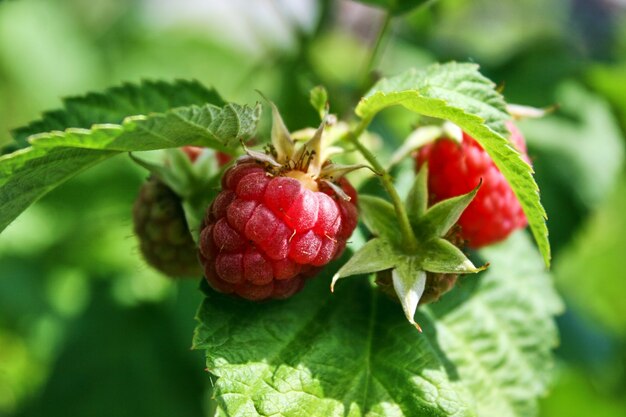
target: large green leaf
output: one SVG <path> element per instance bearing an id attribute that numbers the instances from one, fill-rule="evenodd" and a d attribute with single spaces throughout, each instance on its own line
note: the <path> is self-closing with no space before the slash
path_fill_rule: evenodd
<path id="1" fill-rule="evenodd" d="M 214 89 L 208 89 L 196 81 L 177 80 L 171 83 L 160 81 L 144 81 L 140 84 L 127 83 L 121 86 L 113 87 L 101 93 L 90 93 L 84 96 L 71 97 L 63 99 L 63 109 L 44 112 L 40 120 L 34 121 L 28 125 L 14 130 L 13 135 L 16 141 L 5 149 L 5 153 L 29 146 L 27 138 L 32 135 L 44 132 L 63 130 L 71 127 L 76 128 L 89 128 L 93 125 L 109 123 L 120 124 L 127 116 L 163 112 L 176 107 L 209 103 L 219 106 L 224 106 L 225 102 Z"/>
<path id="2" fill-rule="evenodd" d="M 259 415 L 304 416 L 486 416 L 503 417 L 536 415 L 536 398 L 545 392 L 552 361 L 550 353 L 556 342 L 556 332 L 552 316 L 561 308 L 540 257 L 524 233 L 520 232 L 484 253 L 493 266 L 477 278 L 468 278 L 438 303 L 418 310 L 417 317 L 425 332 L 420 333 L 406 323 L 400 306 L 370 286 L 368 280 L 347 280 L 331 295 L 328 290 L 329 278 L 336 268 L 328 268 L 322 276 L 311 281 L 303 292 L 289 300 L 254 304 L 209 291 L 196 317 L 199 321 L 193 347 L 206 350 L 208 371 L 212 374 L 218 416 L 255 416 Z"/>
<path id="3" fill-rule="evenodd" d="M 196 300 L 198 294 L 192 282 L 179 283 L 176 296 L 163 303 L 141 303 L 132 307 L 121 305 L 112 296 L 109 281 L 119 282 L 121 277 L 116 276 L 111 280 L 88 279 L 93 296 L 85 312 L 68 323 L 61 324 L 57 315 L 36 316 L 29 319 L 50 322 L 54 337 L 33 339 L 54 345 L 57 339 L 64 343 L 56 344 L 50 369 L 34 362 L 34 372 L 41 374 L 42 386 L 36 392 L 36 400 L 27 401 L 18 413 L 0 414 L 4 416 L 38 417 L 44 415 L 50 417 L 78 416 L 105 417 L 115 416 L 186 417 L 202 416 L 202 393 L 207 384 L 200 370 L 194 367 L 201 359 L 200 355 L 190 355 L 185 335 L 191 331 L 188 318 L 193 314 L 193 307 L 187 305 L 190 300 Z M 85 383 L 97 376 L 98 384 Z M 35 285 L 43 287 L 40 275 Z M 37 344 L 32 340 L 33 350 L 37 352 Z M 148 402 L 147 398 L 159 398 Z"/>
<path id="4" fill-rule="evenodd" d="M 497 166 L 507 179 L 523 207 L 533 234 L 546 264 L 550 263 L 550 249 L 546 224 L 546 214 L 540 202 L 538 188 L 533 176 L 533 170 L 503 136 L 508 133 L 504 122 L 511 117 L 506 112 L 504 100 L 494 88 L 494 84 L 479 73 L 477 64 L 454 63 L 436 64 L 420 71 L 410 70 L 397 76 L 380 80 L 361 100 L 356 109 L 356 114 L 363 118 L 369 119 L 384 108 L 394 105 L 400 105 L 420 114 L 452 121 L 477 140 L 489 154 Z"/>
<path id="5" fill-rule="evenodd" d="M 626 281 L 624 277 L 624 256 L 626 252 L 626 190 L 626 176 L 622 176 L 607 202 L 597 210 L 577 232 L 573 241 L 560 255 L 554 266 L 554 273 L 557 284 L 567 299 L 574 308 L 585 313 L 595 325 L 601 328 L 605 327 L 622 336 L 626 336 L 626 304 L 623 299 L 626 289 Z"/>
<path id="6" fill-rule="evenodd" d="M 188 145 L 206 146 L 228 152 L 230 148 L 238 146 L 242 140 L 246 140 L 254 134 L 261 107 L 252 107 L 230 104 L 220 107 L 210 104 L 199 106 L 178 107 L 163 113 L 153 113 L 147 116 L 143 115 L 129 116 L 120 124 L 106 124 L 94 125 L 91 129 L 75 128 L 32 135 L 29 140 L 34 147 L 70 147 L 127 152 L 172 148 Z"/>
<path id="7" fill-rule="evenodd" d="M 117 154 L 119 152 L 68 148 L 54 148 L 47 150 L 36 148 L 28 148 L 0 158 L 0 232 L 21 213 L 39 198 L 68 179 L 82 171 Z"/>
<path id="8" fill-rule="evenodd" d="M 0 157 L 0 232 L 33 202 L 65 181 L 87 168 L 125 151 L 142 151 L 193 145 L 205 146 L 225 150 L 238 145 L 239 141 L 246 140 L 254 134 L 261 108 L 227 104 L 221 107 L 210 104 L 195 105 L 191 102 L 189 106 L 174 108 L 163 113 L 137 114 L 125 118 L 120 125 L 111 123 L 95 125 L 88 129 L 70 127 L 63 131 L 55 131 L 34 135 L 29 138 L 32 146 Z M 159 106 L 166 106 L 162 102 L 175 103 L 183 100 L 182 96 L 176 99 L 161 97 Z M 196 97 L 189 95 L 189 100 L 200 100 L 211 97 L 210 93 L 202 93 Z M 94 112 L 97 113 L 97 101 L 93 101 Z M 160 89 L 163 94 L 177 92 Z M 52 123 L 45 116 L 43 124 Z M 87 123 L 87 117 L 76 122 Z M 149 86 L 147 91 L 154 92 L 153 88 Z M 155 95 L 152 100 L 159 102 Z M 215 95 L 216 100 L 222 101 Z"/>
<path id="9" fill-rule="evenodd" d="M 618 115 L 623 127 L 626 127 L 626 104 L 623 99 L 626 95 L 626 61 L 623 57 L 620 63 L 595 63 L 587 73 L 587 80 L 592 87 L 596 91 L 609 101 Z"/>
<path id="10" fill-rule="evenodd" d="M 572 82 L 568 82 L 558 87 L 557 98 L 560 105 L 557 115 L 548 118 L 528 120 L 523 125 L 527 140 L 532 153 L 545 165 L 549 164 L 550 172 L 559 182 L 559 186 L 565 186 L 575 199 L 585 207 L 594 208 L 601 204 L 612 189 L 624 165 L 625 154 L 624 147 L 624 139 L 620 131 L 619 125 L 608 104 L 603 98 L 593 94 L 580 85 Z"/>

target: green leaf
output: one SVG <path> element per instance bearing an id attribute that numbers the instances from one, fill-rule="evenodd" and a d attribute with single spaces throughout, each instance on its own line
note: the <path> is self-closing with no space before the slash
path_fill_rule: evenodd
<path id="1" fill-rule="evenodd" d="M 328 94 L 326 89 L 322 86 L 317 86 L 310 90 L 310 102 L 313 107 L 319 114 L 321 119 L 324 119 L 324 117 L 328 111 L 329 102 L 328 101 Z"/>
<path id="2" fill-rule="evenodd" d="M 357 115 L 363 118 L 370 118 L 383 109 L 392 105 L 401 105 L 420 114 L 452 121 L 465 130 L 465 126 L 455 119 L 470 125 L 483 125 L 502 135 L 509 134 L 504 122 L 510 118 L 507 112 L 504 98 L 494 89 L 495 85 L 489 80 L 481 75 L 476 64 L 450 62 L 445 64 L 434 64 L 422 70 L 412 69 L 396 76 L 379 80 L 361 100 L 356 109 Z"/>
<path id="3" fill-rule="evenodd" d="M 397 76 L 380 80 L 361 100 L 356 109 L 356 114 L 365 119 L 373 118 L 375 114 L 387 107 L 394 105 L 401 105 L 412 111 L 428 116 L 448 120 L 456 124 L 480 143 L 506 178 L 520 202 L 528 219 L 530 227 L 546 264 L 550 263 L 550 250 L 545 211 L 540 203 L 538 187 L 532 175 L 532 169 L 504 137 L 507 133 L 505 121 L 510 118 L 506 111 L 504 100 L 494 89 L 494 84 L 479 73 L 477 64 L 452 63 L 436 64 L 421 71 L 411 70 Z"/>
<path id="4" fill-rule="evenodd" d="M 153 166 L 147 166 L 149 171 L 167 185 L 182 199 L 182 203 L 189 230 L 192 231 L 192 236 L 196 242 L 207 208 L 218 194 L 220 189 L 220 183 L 224 169 L 220 169 L 215 150 L 206 148 L 201 153 L 196 160 L 192 162 L 182 148 L 173 148 L 166 151 L 167 156 L 164 165 Z"/>
<path id="5" fill-rule="evenodd" d="M 398 263 L 398 258 L 394 252 L 390 242 L 382 238 L 374 238 L 361 247 L 339 270 L 333 277 L 331 285 L 331 290 L 333 290 L 335 284 L 339 279 L 354 275 L 364 274 L 368 274 L 393 268 Z"/>
<path id="6" fill-rule="evenodd" d="M 623 299 L 626 292 L 626 281 L 624 277 L 624 256 L 626 252 L 626 200 L 626 176 L 622 175 L 607 202 L 597 210 L 577 232 L 572 243 L 563 250 L 554 265 L 554 275 L 560 290 L 575 309 L 583 313 L 597 326 L 609 329 L 623 338 L 626 337 L 626 304 Z"/>
<path id="7" fill-rule="evenodd" d="M 229 103 L 222 108 L 209 104 L 202 106 L 192 106 L 175 108 L 164 113 L 154 113 L 148 116 L 140 115 L 127 117 L 121 125 L 111 124 L 95 125 L 90 129 L 70 128 L 62 132 L 56 131 L 34 135 L 30 137 L 31 144 L 36 147 L 71 147 L 112 150 L 122 152 L 143 151 L 179 147 L 187 145 L 205 146 L 228 152 L 230 148 L 238 146 L 240 142 L 248 139 L 254 134 L 260 113 L 260 107 L 253 108 Z"/>
<path id="8" fill-rule="evenodd" d="M 378 197 L 367 195 L 359 196 L 359 207 L 361 219 L 369 230 L 375 235 L 388 237 L 393 241 L 398 240 L 399 236 L 398 226 L 395 220 L 396 216 L 393 206 L 390 202 Z"/>
<path id="9" fill-rule="evenodd" d="M 258 304 L 237 300 L 212 293 L 207 296 L 197 316 L 200 322 L 194 338 L 194 348 L 207 350 L 207 368 L 213 376 L 214 395 L 217 401 L 217 415 L 249 417 L 254 416 L 281 415 L 286 417 L 383 416 L 391 415 L 472 416 L 468 400 L 462 399 L 463 389 L 448 372 L 430 341 L 406 323 L 401 308 L 370 287 L 366 280 L 349 280 L 332 295 L 328 292 L 327 277 L 312 280 L 304 292 L 286 301 Z"/>
<path id="10" fill-rule="evenodd" d="M 120 124 L 95 125 L 90 129 L 76 128 L 39 134 L 31 137 L 33 146 L 0 157 L 0 232 L 24 210 L 42 196 L 78 173 L 123 151 L 141 151 L 192 145 L 207 146 L 225 150 L 239 141 L 248 139 L 255 131 L 261 108 L 228 104 L 221 108 L 210 104 L 175 108 L 164 113 L 128 117 Z"/>
<path id="11" fill-rule="evenodd" d="M 190 354 L 186 337 L 191 331 L 188 318 L 194 314 L 193 309 L 188 307 L 189 300 L 198 298 L 192 282 L 179 282 L 175 290 L 166 293 L 178 295 L 167 302 L 138 303 L 130 309 L 113 296 L 110 283 L 92 279 L 81 269 L 60 269 L 55 273 L 65 276 L 73 272 L 83 279 L 89 301 L 86 310 L 70 320 L 63 318 L 49 306 L 28 306 L 28 323 L 55 320 L 50 333 L 57 338 L 46 338 L 51 353 L 41 354 L 42 346 L 37 346 L 40 339 L 27 333 L 30 339 L 18 340 L 31 352 L 32 372 L 46 372 L 46 378 L 36 385 L 38 398 L 36 402 L 25 401 L 19 405 L 22 417 L 46 416 L 51 417 L 80 416 L 101 417 L 134 415 L 156 417 L 196 417 L 204 415 L 202 399 L 206 387 L 196 366 L 202 361 L 201 355 Z M 45 295 L 50 284 L 48 273 L 60 264 L 51 259 L 51 264 L 45 272 L 33 278 L 33 287 L 17 287 L 33 289 L 40 288 Z M 119 286 L 121 281 L 130 278 L 134 271 L 130 268 L 124 270 L 127 275 L 113 274 L 108 278 Z M 158 401 L 137 401 L 137 398 L 149 398 L 158 392 Z M 3 343 L 3 358 L 10 352 L 4 338 L 0 338 Z M 94 375 L 100 375 L 98 384 L 86 384 Z M 153 285 L 157 277 L 149 276 L 149 285 Z M 4 408 L 2 416 L 14 414 Z M 104 398 L 114 400 L 103 406 Z M 26 299 L 32 303 L 33 293 Z M 3 375 L 7 367 L 3 361 Z M 7 334 L 4 326 L 1 335 Z"/>
<path id="12" fill-rule="evenodd" d="M 407 325 L 400 306 L 370 286 L 368 280 L 346 280 L 332 295 L 328 291 L 328 282 L 335 269 L 330 266 L 320 277 L 310 280 L 303 292 L 287 300 L 263 303 L 251 303 L 209 291 L 197 315 L 198 322 L 193 347 L 206 350 L 207 368 L 211 375 L 217 407 L 216 415 L 243 416 L 274 415 L 293 416 L 448 416 L 515 417 L 536 415 L 537 397 L 546 392 L 552 365 L 551 351 L 557 342 L 556 329 L 552 317 L 561 307 L 539 255 L 524 233 L 516 233 L 508 241 L 484 251 L 482 255 L 491 261 L 491 268 L 468 285 L 459 285 L 437 303 L 418 309 L 416 317 L 425 330 L 422 334 Z"/>
<path id="13" fill-rule="evenodd" d="M 400 15 L 408 12 L 420 6 L 427 5 L 432 3 L 437 0 L 357 0 L 358 2 L 367 4 L 387 10 L 394 15 Z"/>
<path id="14" fill-rule="evenodd" d="M 102 93 L 90 93 L 84 96 L 65 98 L 63 102 L 63 109 L 45 112 L 40 120 L 35 121 L 24 127 L 16 129 L 12 132 L 16 142 L 7 148 L 4 153 L 30 146 L 27 140 L 29 136 L 43 132 L 62 130 L 72 127 L 77 128 L 89 128 L 95 124 L 103 124 L 108 123 L 119 124 L 129 115 L 149 114 L 155 112 L 164 112 L 172 108 L 195 104 L 200 105 L 207 103 L 219 106 L 226 104 L 216 91 L 212 89 L 208 89 L 196 81 L 177 80 L 171 83 L 159 81 L 144 81 L 139 85 L 129 83 L 108 89 Z"/>
<path id="15" fill-rule="evenodd" d="M 89 150 L 73 148 L 54 148 L 47 150 L 36 148 L 28 148 L 0 158 L 0 232 L 24 210 L 42 196 L 78 173 L 119 153 L 117 151 Z"/>
<path id="16" fill-rule="evenodd" d="M 437 331 L 443 343 L 442 350 L 449 353 L 448 358 L 458 366 L 459 374 L 465 384 L 476 396 L 478 416 L 537 416 L 537 397 L 545 393 L 549 385 L 553 363 L 551 351 L 558 343 L 557 331 L 552 316 L 561 312 L 563 307 L 554 290 L 550 277 L 543 269 L 541 259 L 523 232 L 516 232 L 508 241 L 481 251 L 484 258 L 489 260 L 491 265 L 481 278 L 472 296 L 451 312 L 444 303 L 434 304 L 432 308 L 433 318 L 437 320 Z"/>
<path id="17" fill-rule="evenodd" d="M 592 88 L 595 91 L 610 102 L 619 119 L 622 123 L 626 123 L 626 104 L 623 99 L 626 95 L 626 62 L 623 58 L 620 63 L 597 62 L 592 65 L 590 69 L 586 71 L 586 81 Z"/>

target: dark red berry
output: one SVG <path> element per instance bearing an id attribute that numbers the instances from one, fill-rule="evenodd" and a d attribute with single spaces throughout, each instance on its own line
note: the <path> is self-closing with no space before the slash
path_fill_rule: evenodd
<path id="1" fill-rule="evenodd" d="M 352 200 L 348 201 L 339 196 L 329 187 L 308 177 L 301 171 L 291 171 L 281 175 L 271 176 L 261 163 L 250 161 L 243 161 L 228 169 L 222 179 L 222 190 L 208 209 L 200 237 L 200 258 L 208 282 L 217 291 L 234 294 L 252 300 L 289 297 L 301 289 L 306 279 L 316 274 L 320 268 L 341 254 L 357 223 L 356 191 L 344 178 L 337 183 Z"/>
<path id="2" fill-rule="evenodd" d="M 429 173 L 428 185 L 432 204 L 449 198 L 467 193 L 477 186 L 482 178 L 482 184 L 475 198 L 463 213 L 458 222 L 461 228 L 460 235 L 469 247 L 478 248 L 503 240 L 513 231 L 526 226 L 527 220 L 520 204 L 512 189 L 491 158 L 475 140 L 464 132 L 462 143 L 446 138 L 442 138 L 421 148 L 417 155 L 417 168 L 428 161 Z M 521 133 L 513 123 L 508 123 L 507 126 L 511 133 L 511 141 L 528 161 L 525 142 Z"/>

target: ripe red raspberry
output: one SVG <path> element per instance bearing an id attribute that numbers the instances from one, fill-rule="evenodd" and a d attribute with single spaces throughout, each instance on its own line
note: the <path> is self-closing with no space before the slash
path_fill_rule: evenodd
<path id="1" fill-rule="evenodd" d="M 186 146 L 181 148 L 187 155 L 192 163 L 196 161 L 201 154 L 206 148 L 199 147 L 195 146 Z M 232 160 L 232 156 L 220 151 L 215 151 L 215 157 L 218 163 L 219 167 L 222 167 Z"/>
<path id="2" fill-rule="evenodd" d="M 449 198 L 467 193 L 477 186 L 482 178 L 482 184 L 475 198 L 463 213 L 459 220 L 461 238 L 472 248 L 479 248 L 503 240 L 513 231 L 526 226 L 527 220 L 517 198 L 503 175 L 495 165 L 490 157 L 474 139 L 464 133 L 462 143 L 446 138 L 442 138 L 420 149 L 416 158 L 418 168 L 427 161 L 429 168 L 429 178 L 428 182 L 431 203 L 435 203 Z M 529 161 L 523 136 L 513 123 L 509 122 L 507 127 L 511 133 L 511 141 L 522 154 L 525 160 Z"/>
<path id="3" fill-rule="evenodd" d="M 315 274 L 320 268 L 341 255 L 349 237 L 357 225 L 356 191 L 343 177 L 338 184 L 351 199 L 346 200 L 337 195 L 334 190 L 323 182 L 314 180 L 301 171 L 295 170 L 273 176 L 267 172 L 263 164 L 248 160 L 239 163 L 227 170 L 222 180 L 222 190 L 207 211 L 200 237 L 200 247 L 199 256 L 209 283 L 217 291 L 234 294 L 252 300 L 289 297 L 303 287 L 305 279 Z"/>
<path id="4" fill-rule="evenodd" d="M 202 269 L 197 261 L 195 244 L 189 230 L 179 197 L 169 187 L 153 177 L 143 185 L 133 208 L 133 214 L 134 230 L 140 242 L 140 249 L 146 261 L 152 266 L 166 275 L 172 277 L 196 277 L 202 275 Z"/>

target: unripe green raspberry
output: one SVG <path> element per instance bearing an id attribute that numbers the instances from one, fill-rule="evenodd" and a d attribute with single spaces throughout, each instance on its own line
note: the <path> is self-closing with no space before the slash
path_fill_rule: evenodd
<path id="1" fill-rule="evenodd" d="M 134 231 L 139 240 L 141 252 L 148 264 L 168 276 L 176 278 L 185 277 L 197 277 L 203 274 L 196 255 L 197 251 L 186 221 L 180 198 L 167 186 L 152 176 L 142 187 L 133 208 Z"/>

